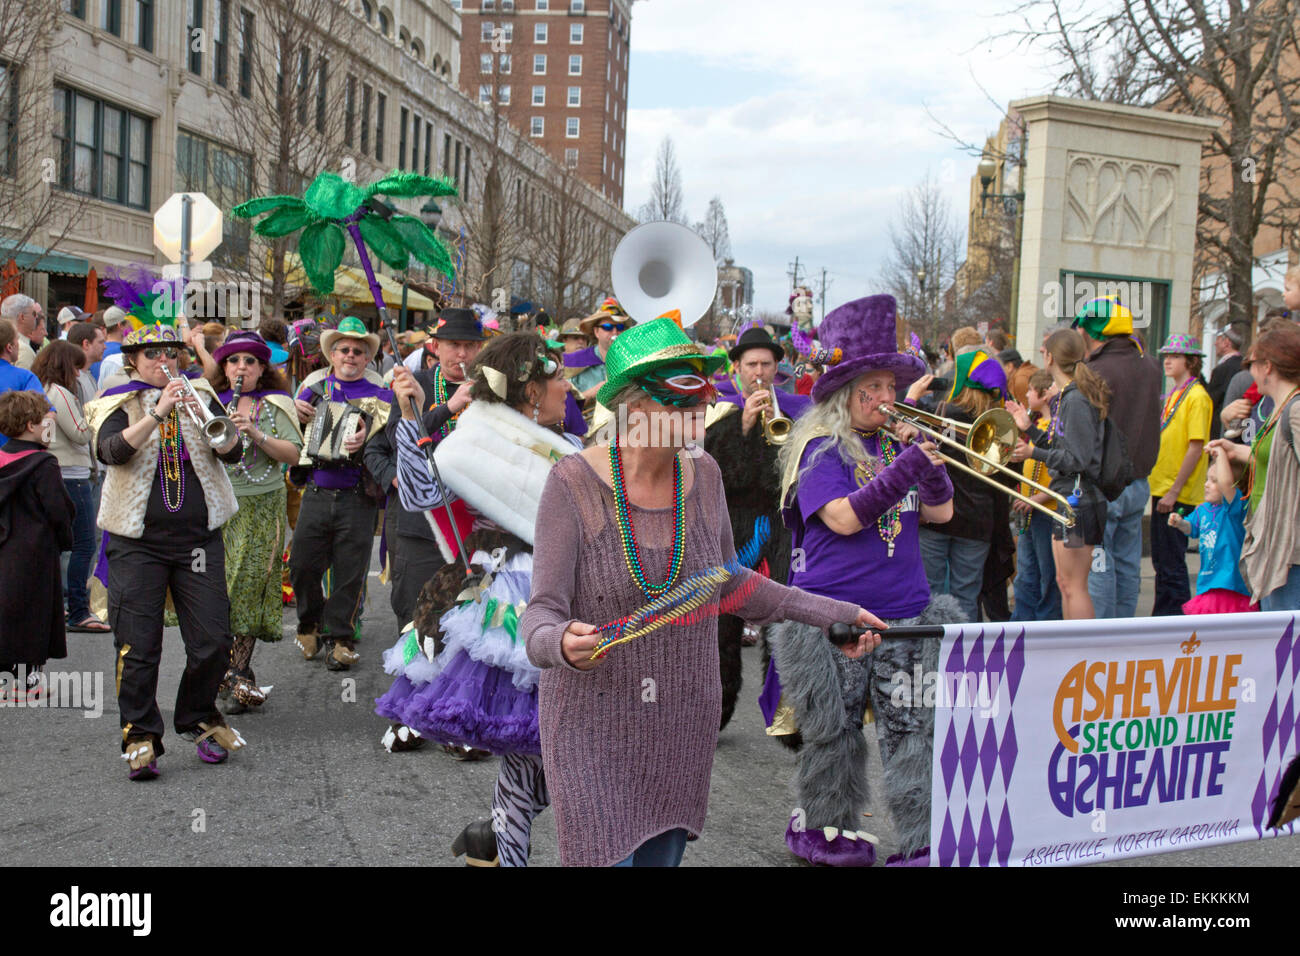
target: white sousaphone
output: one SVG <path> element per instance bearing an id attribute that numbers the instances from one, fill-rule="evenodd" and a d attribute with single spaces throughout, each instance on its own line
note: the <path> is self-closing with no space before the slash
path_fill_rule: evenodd
<path id="1" fill-rule="evenodd" d="M 666 221 L 644 223 L 629 231 L 618 244 L 611 261 L 611 283 L 616 297 L 629 316 L 639 322 L 649 321 L 675 309 L 681 313 L 682 327 L 690 327 L 707 312 L 715 296 L 717 284 L 717 266 L 707 243 L 686 226 Z"/>
<path id="2" fill-rule="evenodd" d="M 687 329 L 706 313 L 716 294 L 717 267 L 709 245 L 688 227 L 667 220 L 643 223 L 629 231 L 617 245 L 611 261 L 611 283 L 617 300 L 630 317 L 639 322 L 651 321 L 674 309 L 680 313 L 682 327 Z M 597 403 L 591 424 L 592 431 L 602 428 L 610 419 L 613 413 Z"/>

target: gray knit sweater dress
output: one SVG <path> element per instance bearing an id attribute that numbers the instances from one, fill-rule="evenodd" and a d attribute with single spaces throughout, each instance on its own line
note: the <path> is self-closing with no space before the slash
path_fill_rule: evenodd
<path id="1" fill-rule="evenodd" d="M 671 624 L 613 649 L 596 669 L 583 672 L 566 663 L 561 652 L 561 637 L 571 621 L 600 625 L 628 614 L 648 602 L 628 571 L 619 537 L 612 492 L 580 455 L 561 460 L 550 472 L 539 506 L 531 597 L 520 628 L 531 661 L 542 670 L 539 691 L 539 724 L 546 779 L 556 816 L 562 864 L 601 867 L 619 862 L 650 838 L 678 827 L 698 835 L 704 824 L 721 708 L 716 616 L 681 625 Z M 721 564 L 735 552 L 718 465 L 709 455 L 700 452 L 686 496 L 685 549 L 680 580 L 707 567 Z M 758 576 L 736 615 L 756 624 L 790 619 L 822 627 L 856 620 L 857 606 L 790 588 Z M 651 582 L 665 579 L 671 555 L 673 510 L 629 506 L 645 574 Z M 748 570 L 726 582 L 724 596 L 755 575 Z"/>

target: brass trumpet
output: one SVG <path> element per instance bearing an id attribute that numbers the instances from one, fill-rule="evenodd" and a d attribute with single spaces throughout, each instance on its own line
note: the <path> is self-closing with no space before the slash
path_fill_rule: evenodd
<path id="1" fill-rule="evenodd" d="M 772 411 L 765 410 L 760 413 L 760 418 L 765 438 L 768 444 L 778 446 L 783 445 L 788 441 L 793 428 L 793 421 L 781 412 L 774 387 L 770 385 L 762 385 L 762 389 L 767 395 Z"/>
<path id="2" fill-rule="evenodd" d="M 170 372 L 166 365 L 161 365 L 162 372 L 170 382 L 178 379 L 183 383 L 185 394 L 178 404 L 182 407 L 202 433 L 205 439 L 212 448 L 219 448 L 229 444 L 240 435 L 237 428 L 229 417 L 213 415 L 188 379 L 182 375 L 176 375 Z"/>
<path id="3" fill-rule="evenodd" d="M 942 452 L 937 452 L 946 463 L 965 472 L 1027 504 L 1068 528 L 1075 524 L 1074 510 L 1065 497 L 1026 477 L 1007 465 L 1020 433 L 1011 414 L 1002 408 L 993 408 L 979 416 L 971 425 L 908 406 L 882 405 L 881 410 L 891 421 L 912 426 L 931 439 L 964 452 L 968 464 Z M 996 472 L 1011 475 L 1036 491 L 1046 494 L 1058 504 L 1058 510 L 1053 510 L 1025 495 L 990 478 Z"/>

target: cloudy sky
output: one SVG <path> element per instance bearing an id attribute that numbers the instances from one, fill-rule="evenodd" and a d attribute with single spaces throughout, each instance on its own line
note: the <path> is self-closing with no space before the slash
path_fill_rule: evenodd
<path id="1" fill-rule="evenodd" d="M 809 277 L 828 269 L 827 307 L 876 291 L 875 280 L 888 253 L 888 224 L 903 195 L 928 172 L 951 197 L 956 221 L 965 225 L 969 180 L 977 163 L 942 136 L 926 108 L 971 142 L 995 132 L 1001 116 L 980 89 L 981 84 L 999 103 L 1047 91 L 1051 84 L 1044 55 L 1019 53 L 1008 41 L 980 42 L 1009 25 L 1000 15 L 1012 0 L 641 0 L 633 9 L 625 207 L 633 214 L 648 196 L 657 147 L 665 134 L 673 136 L 682 172 L 686 213 L 694 221 L 701 218 L 712 195 L 720 196 L 726 209 L 735 260 L 755 272 L 755 308 L 785 310 L 789 283 L 787 268 L 797 254 Z"/>

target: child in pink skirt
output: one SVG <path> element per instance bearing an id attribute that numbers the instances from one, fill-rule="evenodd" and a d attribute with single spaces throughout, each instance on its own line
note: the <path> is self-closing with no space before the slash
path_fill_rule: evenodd
<path id="1" fill-rule="evenodd" d="M 1186 535 L 1199 538 L 1201 563 L 1195 597 L 1182 605 L 1185 614 L 1228 613 L 1259 610 L 1258 605 L 1250 603 L 1248 590 L 1238 568 L 1243 543 L 1246 500 L 1236 489 L 1231 462 L 1216 449 L 1211 449 L 1211 465 L 1204 484 L 1205 500 L 1184 519 L 1175 512 L 1168 513 L 1168 523 Z"/>

